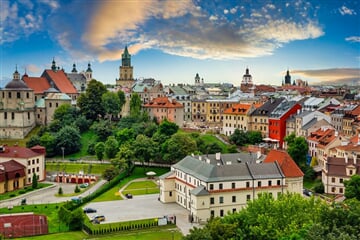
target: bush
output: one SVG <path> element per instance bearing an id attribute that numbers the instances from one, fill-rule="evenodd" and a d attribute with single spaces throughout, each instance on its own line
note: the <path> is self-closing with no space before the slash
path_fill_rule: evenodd
<path id="1" fill-rule="evenodd" d="M 25 190 L 21 190 L 20 189 L 19 194 L 23 194 L 27 192 Z"/>
<path id="2" fill-rule="evenodd" d="M 58 194 L 61 195 L 63 194 L 63 191 L 62 187 L 59 187 Z"/>
<path id="3" fill-rule="evenodd" d="M 78 186 L 77 184 L 74 190 L 74 193 L 79 193 L 81 191 L 79 187 Z"/>
<path id="4" fill-rule="evenodd" d="M 314 186 L 314 190 L 316 193 L 323 194 L 324 192 L 324 186 L 322 182 L 320 181 L 318 181 Z"/>
<path id="5" fill-rule="evenodd" d="M 10 198 L 15 197 L 17 195 L 15 194 L 10 194 L 10 196 L 9 194 Z"/>

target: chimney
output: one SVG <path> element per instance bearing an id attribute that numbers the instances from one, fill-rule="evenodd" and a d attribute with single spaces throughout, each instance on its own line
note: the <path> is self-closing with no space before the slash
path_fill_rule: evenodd
<path id="1" fill-rule="evenodd" d="M 215 158 L 216 160 L 220 160 L 221 158 L 221 154 L 219 151 L 217 154 L 216 152 Z"/>
<path id="2" fill-rule="evenodd" d="M 348 162 L 348 153 L 345 153 L 344 157 L 346 165 Z"/>

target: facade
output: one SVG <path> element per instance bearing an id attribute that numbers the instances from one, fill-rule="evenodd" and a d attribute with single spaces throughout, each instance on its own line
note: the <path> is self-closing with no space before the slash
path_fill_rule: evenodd
<path id="1" fill-rule="evenodd" d="M 122 62 L 120 67 L 119 68 L 119 79 L 116 79 L 116 85 L 118 86 L 131 88 L 134 83 L 135 83 L 133 71 L 133 67 L 131 64 L 131 55 L 129 54 L 127 46 L 126 45 L 124 51 L 122 54 Z"/>
<path id="2" fill-rule="evenodd" d="M 250 75 L 249 70 L 247 67 L 245 73 L 243 76 L 240 86 L 240 90 L 244 92 L 248 92 L 252 90 L 253 90 L 254 85 L 253 83 L 251 73 Z"/>
<path id="3" fill-rule="evenodd" d="M 92 72 L 91 65 L 92 64 L 88 63 L 88 67 L 86 71 L 77 72 L 79 71 L 76 69 L 76 65 L 74 62 L 72 71 L 70 73 L 66 73 L 66 75 L 75 87 L 78 92 L 80 93 L 85 92 L 86 89 L 88 84 L 92 79 Z"/>
<path id="4" fill-rule="evenodd" d="M 296 114 L 299 109 L 300 111 L 301 107 L 302 106 L 295 101 L 289 101 L 285 100 L 274 109 L 269 117 L 269 138 L 276 141 L 277 142 L 279 147 L 283 148 L 284 139 L 286 132 L 286 122 L 288 118 Z"/>
<path id="5" fill-rule="evenodd" d="M 1 162 L 0 165 L 0 194 L 7 192 L 14 191 L 14 190 L 23 188 L 25 185 L 26 177 L 25 170 L 25 166 L 19 163 L 14 160 L 10 160 L 10 161 Z"/>
<path id="6" fill-rule="evenodd" d="M 2 164 L 9 161 L 9 160 L 13 160 L 25 167 L 25 180 L 23 185 L 28 185 L 32 183 L 32 179 L 34 172 L 37 176 L 39 181 L 43 181 L 46 179 L 45 164 L 45 148 L 40 146 L 35 146 L 31 148 L 28 148 L 16 146 L 8 146 L 2 145 L 0 148 L 0 164 Z"/>
<path id="7" fill-rule="evenodd" d="M 261 106 L 255 109 L 250 115 L 251 115 L 250 128 L 249 130 L 256 131 L 260 131 L 263 137 L 266 138 L 269 136 L 269 115 L 270 117 L 272 111 L 285 99 L 283 98 L 271 98 L 267 101 Z"/>
<path id="8" fill-rule="evenodd" d="M 196 222 L 204 222 L 213 217 L 221 217 L 225 215 L 229 212 L 236 212 L 246 206 L 247 201 L 258 198 L 258 194 L 266 192 L 273 195 L 276 199 L 278 195 L 288 191 L 301 193 L 301 189 L 289 189 L 286 178 L 277 162 L 261 163 L 265 157 L 259 153 L 257 154 L 241 153 L 235 154 L 218 154 L 213 155 L 201 156 L 188 156 L 176 164 L 172 166 L 170 172 L 160 177 L 160 201 L 165 203 L 170 202 L 175 202 L 189 211 L 189 220 Z"/>
<path id="9" fill-rule="evenodd" d="M 164 89 L 162 84 L 161 83 L 161 82 L 151 78 L 147 78 L 149 79 L 145 79 L 139 80 L 133 85 L 132 90 L 133 93 L 137 93 L 142 101 L 143 105 L 151 101 L 155 98 L 161 97 L 165 97 Z"/>
<path id="10" fill-rule="evenodd" d="M 34 128 L 36 124 L 35 119 L 35 100 L 34 91 L 26 85 L 26 83 L 20 79 L 20 73 L 16 70 L 13 75 L 13 80 L 6 84 L 4 88 L 0 90 L 0 138 L 7 139 L 22 139 Z"/>
<path id="11" fill-rule="evenodd" d="M 183 124 L 183 113 L 184 115 L 183 109 L 183 105 L 177 102 L 176 100 L 172 99 L 172 100 L 167 97 L 158 97 L 160 98 L 155 98 L 151 101 L 143 105 L 143 107 L 144 111 L 148 112 L 151 119 L 152 118 L 156 118 L 158 123 L 159 123 L 166 119 L 171 122 L 176 123 L 180 128 Z"/>
<path id="12" fill-rule="evenodd" d="M 223 126 L 222 130 L 225 135 L 228 136 L 232 135 L 234 133 L 235 129 L 238 129 L 244 131 L 249 131 L 250 127 L 250 118 L 251 114 L 260 104 L 236 104 L 231 107 L 225 110 L 224 113 Z"/>

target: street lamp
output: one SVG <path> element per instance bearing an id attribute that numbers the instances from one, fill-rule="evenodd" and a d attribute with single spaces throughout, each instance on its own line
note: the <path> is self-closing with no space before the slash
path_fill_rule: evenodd
<path id="1" fill-rule="evenodd" d="M 63 147 L 61 147 L 62 153 L 62 160 L 64 160 L 64 152 L 65 148 Z"/>

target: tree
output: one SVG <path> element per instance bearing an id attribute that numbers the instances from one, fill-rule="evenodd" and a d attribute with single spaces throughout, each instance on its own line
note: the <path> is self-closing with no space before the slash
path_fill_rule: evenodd
<path id="1" fill-rule="evenodd" d="M 81 147 L 81 141 L 80 143 L 81 138 L 79 130 L 77 128 L 70 126 L 65 126 L 59 130 L 56 135 L 56 149 L 58 154 L 62 154 L 62 149 L 64 149 L 64 154 L 68 154 L 75 153 L 79 151 Z"/>
<path id="2" fill-rule="evenodd" d="M 34 147 L 32 146 L 40 145 L 40 137 L 37 135 L 32 135 L 29 140 L 29 141 L 26 142 L 26 147 L 29 148 Z"/>
<path id="3" fill-rule="evenodd" d="M 355 198 L 360 201 L 360 175 L 356 174 L 352 176 L 351 176 L 350 180 L 348 180 L 344 181 L 345 189 L 345 197 L 348 199 Z"/>
<path id="4" fill-rule="evenodd" d="M 139 95 L 137 93 L 133 93 L 130 100 L 130 116 L 133 117 L 137 117 L 141 116 L 141 110 L 142 102 Z"/>
<path id="5" fill-rule="evenodd" d="M 67 125 L 72 125 L 79 115 L 79 110 L 75 107 L 74 107 L 69 104 L 63 104 L 59 106 L 54 112 L 53 120 L 58 120 L 58 121 L 60 124 L 60 128 Z"/>
<path id="6" fill-rule="evenodd" d="M 105 111 L 106 114 L 109 115 L 110 122 L 113 116 L 114 115 L 118 115 L 120 112 L 120 102 L 118 94 L 113 92 L 105 92 L 102 96 L 102 101 Z"/>
<path id="7" fill-rule="evenodd" d="M 32 181 L 32 188 L 35 189 L 38 187 L 38 179 L 36 174 L 34 173 L 33 172 Z"/>
<path id="8" fill-rule="evenodd" d="M 134 152 L 131 145 L 129 143 L 125 143 L 120 146 L 119 150 L 116 155 L 115 158 L 111 159 L 111 162 L 114 167 L 120 170 L 125 169 L 128 175 L 130 174 L 129 170 L 130 170 L 132 164 L 132 160 L 134 157 Z"/>
<path id="9" fill-rule="evenodd" d="M 155 144 L 152 140 L 152 139 L 147 137 L 144 135 L 141 134 L 137 136 L 135 141 L 132 144 L 132 148 L 134 152 L 134 158 L 139 161 L 143 164 L 145 163 L 149 163 L 153 158 L 155 154 L 156 148 L 155 149 Z"/>
<path id="10" fill-rule="evenodd" d="M 105 143 L 105 152 L 106 156 L 110 159 L 115 157 L 116 153 L 117 153 L 119 148 L 118 147 L 118 142 L 115 138 L 114 136 L 109 136 L 106 142 Z"/>
<path id="11" fill-rule="evenodd" d="M 120 109 L 119 113 L 120 112 L 122 111 L 122 107 L 125 105 L 126 101 L 126 97 L 124 92 L 120 90 L 117 92 L 117 93 L 119 100 L 120 105 Z"/>
<path id="12" fill-rule="evenodd" d="M 99 142 L 100 141 L 106 141 L 108 137 L 112 135 L 113 131 L 113 125 L 109 124 L 109 122 L 108 121 L 100 120 L 99 122 L 95 122 L 91 127 L 90 129 L 94 131 L 96 134 Z"/>
<path id="13" fill-rule="evenodd" d="M 63 190 L 62 187 L 59 187 L 58 191 L 58 195 L 62 195 L 63 194 Z"/>
<path id="14" fill-rule="evenodd" d="M 172 135 L 170 139 L 166 140 L 166 141 L 162 146 L 161 152 L 162 152 L 164 160 L 170 163 L 176 162 L 182 159 L 188 155 L 197 151 L 197 148 L 196 141 L 187 134 L 179 133 L 175 133 L 177 134 Z"/>
<path id="15" fill-rule="evenodd" d="M 236 128 L 234 132 L 231 136 L 230 134 L 229 140 L 234 144 L 238 146 L 242 146 L 248 143 L 248 139 L 247 135 L 244 131 L 237 129 Z"/>
<path id="16" fill-rule="evenodd" d="M 77 183 L 74 190 L 74 193 L 79 193 L 80 191 L 80 189 Z"/>
<path id="17" fill-rule="evenodd" d="M 87 119 L 93 120 L 93 121 L 98 119 L 99 117 L 103 117 L 105 114 L 105 109 L 102 103 L 102 95 L 107 92 L 107 90 L 105 86 L 100 82 L 94 79 L 89 82 L 89 83 L 87 87 L 86 92 L 81 94 L 77 100 L 77 104 L 80 109 L 81 113 L 86 116 Z"/>
<path id="18" fill-rule="evenodd" d="M 295 137 L 294 139 L 294 133 L 293 133 L 283 139 L 287 142 L 288 147 L 287 151 L 294 161 L 301 167 L 307 166 L 306 165 L 308 150 L 308 145 L 305 138 L 303 137 Z"/>
<path id="19" fill-rule="evenodd" d="M 116 140 L 117 140 L 119 144 L 123 144 L 130 141 L 134 140 L 136 136 L 134 129 L 130 128 L 123 128 L 125 129 L 121 129 L 116 132 Z"/>
<path id="20" fill-rule="evenodd" d="M 56 137 L 52 134 L 48 132 L 45 132 L 40 138 L 40 145 L 46 148 L 46 156 L 50 157 L 55 156 L 56 152 Z"/>
<path id="21" fill-rule="evenodd" d="M 171 136 L 177 132 L 179 128 L 180 127 L 175 124 L 176 123 L 170 122 L 166 119 L 163 121 L 162 121 L 158 128 L 158 132 L 163 135 L 167 136 Z"/>
<path id="22" fill-rule="evenodd" d="M 248 139 L 248 143 L 253 144 L 253 145 L 258 143 L 262 142 L 262 136 L 261 132 L 257 131 L 249 131 L 248 133 L 247 131 Z"/>
<path id="23" fill-rule="evenodd" d="M 98 142 L 95 146 L 95 152 L 98 160 L 101 160 L 99 161 L 103 160 L 104 155 L 105 151 L 105 144 L 102 142 Z"/>
<path id="24" fill-rule="evenodd" d="M 108 181 L 112 180 L 115 177 L 120 173 L 119 169 L 118 169 L 113 166 L 106 168 L 102 176 L 102 177 Z"/>

